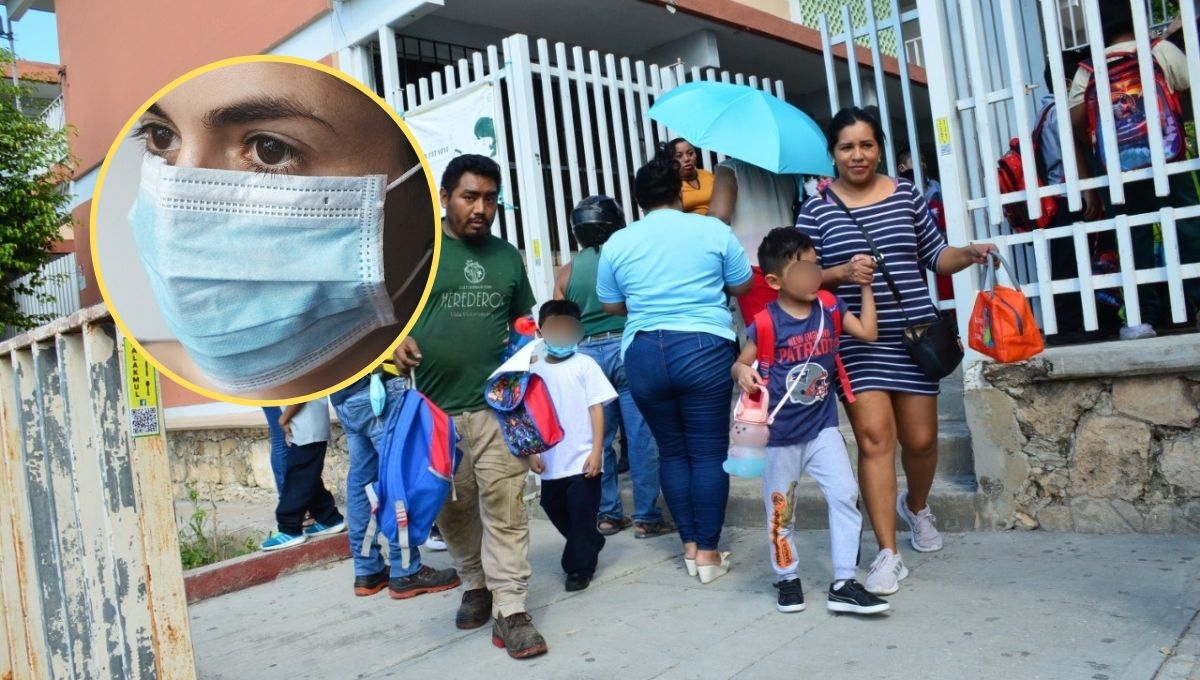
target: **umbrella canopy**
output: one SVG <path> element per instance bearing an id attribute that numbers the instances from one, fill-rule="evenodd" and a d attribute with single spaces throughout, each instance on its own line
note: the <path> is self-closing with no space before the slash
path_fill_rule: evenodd
<path id="1" fill-rule="evenodd" d="M 743 85 L 700 81 L 686 84 L 673 89 L 658 99 L 648 112 L 649 117 L 665 125 L 696 146 L 729 155 L 772 172 L 827 176 L 833 176 L 833 164 L 827 150 L 824 132 L 807 114 L 769 93 Z"/>

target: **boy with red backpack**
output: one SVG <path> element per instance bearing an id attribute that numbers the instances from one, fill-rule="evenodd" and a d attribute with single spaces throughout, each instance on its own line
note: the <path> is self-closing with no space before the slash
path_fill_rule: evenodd
<path id="1" fill-rule="evenodd" d="M 1072 82 L 1069 101 L 1077 142 L 1092 147 L 1103 166 L 1107 154 L 1115 151 L 1103 147 L 1104 139 L 1099 129 L 1100 106 L 1111 106 L 1121 170 L 1127 171 L 1151 166 L 1149 125 L 1159 125 L 1162 131 L 1163 153 L 1167 162 L 1182 160 L 1187 154 L 1186 136 L 1179 93 L 1191 87 L 1186 58 L 1180 49 L 1168 41 L 1154 40 L 1151 47 L 1154 83 L 1142 83 L 1130 3 L 1126 0 L 1105 0 L 1100 3 L 1103 35 L 1112 102 L 1098 102 L 1094 65 L 1088 59 L 1082 62 Z M 1152 178 L 1125 184 L 1126 203 L 1112 206 L 1117 214 L 1155 213 L 1164 205 L 1180 208 L 1195 205 L 1199 199 L 1191 173 L 1170 174 L 1170 194 L 1166 197 L 1157 197 Z M 1121 329 L 1122 338 L 1129 339 L 1155 336 L 1154 326 L 1168 321 L 1168 303 L 1164 283 L 1140 284 L 1138 291 L 1142 324 Z M 1156 267 L 1154 225 L 1143 225 L 1132 228 L 1134 264 L 1139 271 Z M 1181 262 L 1188 263 L 1200 261 L 1200 218 L 1176 221 Z M 1195 315 L 1200 304 L 1200 278 L 1184 281 L 1184 293 L 1189 315 Z M 1159 111 L 1159 121 L 1147 120 L 1145 96 L 1155 96 Z M 1081 177 L 1087 173 L 1081 167 Z"/>
<path id="2" fill-rule="evenodd" d="M 782 612 L 798 612 L 806 608 L 798 571 L 798 556 L 793 539 L 795 496 L 800 476 L 806 472 L 816 479 L 828 504 L 834 580 L 828 592 L 827 609 L 837 612 L 873 614 L 888 610 L 891 606 L 855 580 L 862 519 L 856 505 L 858 488 L 843 438 L 838 428 L 838 416 L 831 384 L 838 380 L 844 399 L 853 399 L 848 380 L 840 367 L 837 351 L 840 330 L 865 341 L 877 340 L 877 318 L 870 284 L 862 286 L 862 318 L 848 312 L 845 303 L 821 288 L 821 271 L 813 241 L 800 230 L 787 227 L 771 230 L 758 248 L 758 259 L 769 285 L 778 292 L 778 298 L 755 316 L 747 331 L 748 341 L 732 368 L 733 378 L 749 394 L 766 388 L 772 411 L 778 410 L 770 425 L 763 485 L 773 568 L 779 577 L 777 609 Z"/>

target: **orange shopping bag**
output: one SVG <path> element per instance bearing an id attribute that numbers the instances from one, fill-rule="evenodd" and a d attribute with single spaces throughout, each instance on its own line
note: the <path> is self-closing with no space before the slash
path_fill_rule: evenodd
<path id="1" fill-rule="evenodd" d="M 995 268 L 990 261 L 985 266 L 985 282 L 982 290 L 978 293 L 968 327 L 968 341 L 971 348 L 1000 362 L 1007 363 L 1025 360 L 1041 352 L 1044 348 L 1044 342 L 1028 301 L 1020 290 L 997 285 Z M 997 253 L 992 251 L 992 256 L 1003 266 L 1011 281 L 1016 285 L 1016 279 L 1008 262 Z"/>

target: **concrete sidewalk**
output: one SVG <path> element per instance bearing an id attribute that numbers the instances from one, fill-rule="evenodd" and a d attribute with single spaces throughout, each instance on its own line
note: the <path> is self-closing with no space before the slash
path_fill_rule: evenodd
<path id="1" fill-rule="evenodd" d="M 673 536 L 638 542 L 629 531 L 612 538 L 602 555 L 598 580 L 584 593 L 565 594 L 557 565 L 562 540 L 546 521 L 533 521 L 531 610 L 550 647 L 550 655 L 524 662 L 513 661 L 490 644 L 490 628 L 462 633 L 452 625 L 461 590 L 397 602 L 383 594 L 357 599 L 351 593 L 352 570 L 348 562 L 284 577 L 276 582 L 208 600 L 191 607 L 193 638 L 201 677 L 214 679 L 443 677 L 448 678 L 761 678 L 765 677 L 1083 679 L 1101 680 L 1199 677 L 1200 631 L 1192 625 L 1200 605 L 1200 540 L 1193 536 L 978 533 L 947 535 L 945 551 L 930 556 L 904 551 L 911 573 L 888 615 L 872 619 L 830 614 L 823 608 L 829 573 L 827 532 L 804 532 L 798 540 L 809 611 L 788 615 L 776 613 L 764 532 L 734 528 L 724 535 L 735 566 L 729 575 L 706 587 L 685 576 Z M 442 552 L 426 560 L 436 567 L 448 565 Z M 873 556 L 872 544 L 864 540 L 864 563 Z"/>

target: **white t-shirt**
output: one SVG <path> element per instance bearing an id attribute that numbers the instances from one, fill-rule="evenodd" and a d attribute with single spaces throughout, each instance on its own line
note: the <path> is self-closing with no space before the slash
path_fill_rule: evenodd
<path id="1" fill-rule="evenodd" d="M 1162 70 L 1167 84 L 1176 92 L 1187 90 L 1190 86 L 1186 57 L 1180 49 L 1165 39 L 1156 43 L 1151 50 L 1151 56 Z M 1083 104 L 1085 99 L 1086 89 L 1093 75 L 1090 71 L 1080 68 L 1074 75 L 1068 97 L 1068 108 L 1074 108 Z M 1115 53 L 1136 51 L 1136 41 L 1122 41 L 1106 47 L 1106 55 L 1110 56 Z"/>
<path id="2" fill-rule="evenodd" d="M 331 433 L 331 421 L 328 403 L 326 399 L 322 399 L 306 402 L 293 416 L 289 422 L 292 432 L 291 444 L 298 446 L 328 441 Z"/>
<path id="3" fill-rule="evenodd" d="M 551 363 L 543 359 L 531 364 L 530 371 L 543 379 L 564 433 L 563 441 L 541 455 L 546 467 L 541 475 L 543 479 L 557 479 L 581 474 L 594 445 L 589 408 L 594 405 L 603 405 L 617 398 L 617 394 L 599 366 L 591 357 L 577 353 L 564 361 Z"/>
<path id="4" fill-rule="evenodd" d="M 737 183 L 737 196 L 729 226 L 745 251 L 752 265 L 758 266 L 757 253 L 763 239 L 770 230 L 777 227 L 794 226 L 795 220 L 793 205 L 800 189 L 800 176 L 790 174 L 784 175 L 772 173 L 730 156 L 717 167 L 733 172 Z"/>

